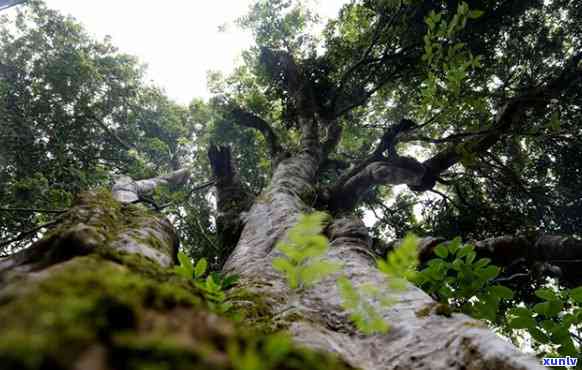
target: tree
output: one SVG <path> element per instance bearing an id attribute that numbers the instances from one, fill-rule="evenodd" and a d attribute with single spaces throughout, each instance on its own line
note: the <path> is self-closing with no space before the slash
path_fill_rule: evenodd
<path id="1" fill-rule="evenodd" d="M 281 1 L 257 2 L 239 23 L 255 32 L 257 46 L 244 54 L 244 64 L 231 76 L 210 75 L 210 86 L 216 95 L 209 104 L 197 101 L 188 110 L 174 105 L 155 89 L 142 85 L 134 65 L 83 36 L 76 24 L 34 2 L 28 17 L 20 15 L 20 38 L 4 29 L 2 51 L 12 73 L 3 79 L 4 111 L 14 136 L 36 149 L 40 161 L 53 161 L 52 151 L 90 154 L 89 166 L 80 175 L 92 174 L 97 162 L 103 166 L 102 177 L 82 184 L 75 178 L 67 195 L 81 192 L 76 201 L 53 202 L 67 208 L 40 240 L 0 262 L 2 289 L 0 359 L 16 368 L 138 368 L 161 361 L 161 368 L 256 368 L 260 358 L 264 366 L 352 366 L 368 369 L 391 368 L 538 368 L 537 362 L 494 334 L 483 323 L 460 313 L 444 312 L 431 297 L 410 282 L 400 291 L 374 262 L 391 248 L 404 256 L 410 243 L 388 243 L 372 236 L 361 220 L 364 210 L 381 211 L 374 233 L 395 225 L 425 235 L 419 244 L 421 262 L 444 253 L 440 239 L 431 236 L 479 238 L 472 259 L 488 255 L 503 268 L 500 279 L 526 275 L 528 280 L 513 287 L 524 302 L 532 298 L 531 283 L 554 273 L 562 286 L 577 287 L 582 250 L 572 216 L 557 213 L 566 207 L 576 210 L 577 150 L 581 73 L 580 5 L 573 1 L 470 1 L 355 1 L 346 5 L 318 38 L 307 32 L 317 17 L 301 4 Z M 168 269 L 177 259 L 177 235 L 171 225 L 159 212 L 162 207 L 176 223 L 190 256 L 211 258 L 210 268 L 241 279 L 230 295 L 235 312 L 244 313 L 242 322 L 255 328 L 256 339 L 241 334 L 241 329 L 211 315 L 207 310 L 229 311 L 218 293 L 221 278 L 209 276 L 204 282 L 182 280 Z M 4 145 L 2 154 L 21 160 L 5 170 L 8 209 L 3 234 L 13 236 L 21 225 L 12 216 L 37 198 L 35 192 L 24 200 L 17 196 L 24 178 L 31 188 L 54 190 L 54 174 L 42 172 L 43 181 L 30 180 L 32 164 L 17 148 Z M 61 73 L 82 74 L 73 68 L 90 65 L 89 71 L 102 77 L 97 61 L 128 72 L 115 81 L 122 91 L 132 85 L 133 94 L 120 94 L 115 110 L 94 80 L 108 85 L 113 79 L 71 78 L 79 87 L 75 90 L 54 69 L 72 49 L 74 58 Z M 301 243 L 324 244 L 320 267 L 302 279 L 318 283 L 298 288 L 285 278 L 284 256 L 302 248 Z M 368 310 L 390 326 L 390 332 L 365 335 L 345 304 L 346 293 L 363 294 L 374 286 Z M 334 353 L 345 362 L 330 365 L 323 354 L 304 353 L 268 333 L 285 329 L 297 344 Z M 413 203 L 426 192 L 436 192 L 444 201 L 424 210 L 424 222 L 414 221 Z M 57 145 L 39 119 L 47 117 L 63 133 L 71 127 L 86 131 Z M 320 231 L 301 215 L 324 210 L 329 216 L 323 227 L 329 246 L 316 234 Z M 212 180 L 201 185 L 192 183 L 172 195 L 164 186 L 175 187 L 191 172 Z M 211 183 L 215 185 L 215 214 L 198 191 Z M 115 179 L 112 194 L 93 189 L 123 171 L 128 176 Z M 507 220 L 500 201 L 511 200 L 511 211 L 528 217 Z M 19 242 L 39 230 L 40 219 L 28 215 L 34 231 L 9 238 Z M 394 203 L 387 186 L 406 185 L 410 194 L 400 194 Z M 193 159 L 192 144 L 197 152 L 207 148 L 209 159 L 198 157 L 187 170 L 180 167 Z M 183 254 L 182 270 L 197 278 L 205 271 L 194 272 Z M 102 162 L 109 144 L 115 156 L 111 164 Z M 78 125 L 69 125 L 79 111 L 85 119 Z M 132 204 L 147 199 L 154 211 Z M 44 29 L 28 27 L 24 19 L 33 20 Z M 552 236 L 543 232 L 569 232 L 569 237 Z M 543 193 L 548 189 L 561 192 L 554 199 Z M 54 161 L 56 169 L 66 162 L 63 155 Z M 396 238 L 409 230 L 391 230 Z M 56 52 L 41 46 L 57 45 Z M 380 304 L 388 296 L 391 306 Z M 13 317 L 25 311 L 22 321 Z"/>

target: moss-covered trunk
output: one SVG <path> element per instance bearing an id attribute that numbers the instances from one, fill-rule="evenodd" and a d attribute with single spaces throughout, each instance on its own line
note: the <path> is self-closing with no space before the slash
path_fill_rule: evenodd
<path id="1" fill-rule="evenodd" d="M 265 335 L 278 327 L 269 323 L 269 313 L 256 297 L 239 290 L 232 292 L 240 316 L 252 323 L 265 322 L 257 332 L 244 324 L 246 320 L 232 320 L 212 313 L 203 293 L 190 280 L 181 278 L 172 271 L 177 251 L 177 239 L 171 224 L 164 218 L 140 206 L 120 203 L 107 192 L 94 192 L 81 195 L 73 208 L 64 215 L 58 225 L 27 250 L 0 261 L 0 369 L 80 369 L 85 370 L 144 369 L 252 369 L 257 367 L 290 369 L 309 368 L 333 369 L 346 367 L 329 356 L 300 350 L 287 346 L 277 337 Z"/>

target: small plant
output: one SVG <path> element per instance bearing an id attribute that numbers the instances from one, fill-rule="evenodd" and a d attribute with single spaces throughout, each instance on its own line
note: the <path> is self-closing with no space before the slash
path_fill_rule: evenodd
<path id="1" fill-rule="evenodd" d="M 378 269 L 388 277 L 390 288 L 397 290 L 404 290 L 408 281 L 412 281 L 416 276 L 416 269 L 418 265 L 418 251 L 417 249 L 418 241 L 416 236 L 412 234 L 408 234 L 397 248 L 387 255 L 385 260 L 378 260 Z"/>
<path id="2" fill-rule="evenodd" d="M 227 343 L 227 354 L 232 363 L 235 370 L 265 370 L 278 368 L 278 365 L 282 365 L 292 348 L 292 340 L 287 336 L 281 333 L 272 335 L 260 340 L 251 340 L 244 349 L 237 340 L 232 340 Z"/>
<path id="3" fill-rule="evenodd" d="M 375 308 L 371 302 L 375 300 L 379 301 L 382 306 L 386 307 L 392 305 L 393 301 L 383 296 L 379 288 L 370 284 L 365 284 L 361 285 L 356 288 L 347 277 L 343 276 L 337 282 L 342 301 L 342 307 L 349 312 L 350 318 L 359 330 L 365 334 L 386 333 L 389 329 L 389 325 Z"/>
<path id="4" fill-rule="evenodd" d="M 328 216 L 322 212 L 316 212 L 311 214 L 301 215 L 297 224 L 289 230 L 286 240 L 278 242 L 276 248 L 284 255 L 274 259 L 272 264 L 274 269 L 284 274 L 287 280 L 289 287 L 294 290 L 299 290 L 310 287 L 326 277 L 340 270 L 341 266 L 339 263 L 328 261 L 324 259 L 329 247 L 328 239 L 321 233 L 323 229 L 323 225 Z"/>
<path id="5" fill-rule="evenodd" d="M 380 288 L 371 284 L 363 284 L 355 288 L 348 278 L 343 277 L 338 280 L 338 286 L 342 300 L 342 305 L 350 314 L 350 318 L 359 330 L 366 334 L 385 333 L 389 330 L 389 325 L 377 311 L 372 302 L 377 302 L 383 307 L 387 307 L 393 304 L 393 300 L 386 296 Z M 387 276 L 389 287 L 394 291 L 401 291 L 406 288 L 407 280 L 414 278 L 416 266 L 418 265 L 417 238 L 413 235 L 408 235 L 403 241 L 398 248 L 388 254 L 386 260 L 377 260 L 379 270 Z"/>
<path id="6" fill-rule="evenodd" d="M 215 272 L 210 273 L 204 279 L 208 266 L 207 260 L 203 258 L 194 265 L 188 256 L 181 252 L 178 253 L 179 266 L 175 267 L 174 271 L 178 274 L 188 279 L 194 279 L 194 283 L 203 293 L 211 310 L 221 314 L 227 313 L 232 307 L 230 303 L 226 301 L 227 299 L 225 291 L 235 285 L 239 278 L 238 275 L 233 275 L 223 276 Z"/>

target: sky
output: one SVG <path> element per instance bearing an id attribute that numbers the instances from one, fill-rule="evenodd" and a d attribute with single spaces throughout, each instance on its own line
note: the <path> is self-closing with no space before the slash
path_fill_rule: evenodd
<path id="1" fill-rule="evenodd" d="M 135 0 L 45 0 L 48 6 L 74 17 L 82 23 L 90 34 L 100 39 L 110 34 L 114 43 L 122 52 L 137 56 L 144 63 L 148 66 L 148 79 L 164 89 L 170 98 L 180 103 L 186 104 L 196 97 L 207 98 L 209 95 L 206 84 L 207 70 L 218 70 L 226 73 L 232 70 L 241 51 L 249 47 L 252 41 L 251 35 L 242 31 L 232 24 L 235 19 L 245 14 L 252 0 L 222 0 L 200 1 L 173 0 L 162 2 Z M 335 17 L 341 6 L 347 0 L 314 0 L 315 9 L 324 18 Z M 218 27 L 226 23 L 230 25 L 225 32 L 219 32 Z"/>

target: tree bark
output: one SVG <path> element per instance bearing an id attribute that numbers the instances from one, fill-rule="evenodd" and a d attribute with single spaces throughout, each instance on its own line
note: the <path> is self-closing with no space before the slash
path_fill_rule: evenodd
<path id="1" fill-rule="evenodd" d="M 415 286 L 409 284 L 404 293 L 389 291 L 385 277 L 375 268 L 371 250 L 371 240 L 362 222 L 354 218 L 337 217 L 328 225 L 327 232 L 332 244 L 327 258 L 343 263 L 343 273 L 357 286 L 366 282 L 385 289 L 386 294 L 398 302 L 389 308 L 376 307 L 392 328 L 387 335 L 366 336 L 359 333 L 349 320 L 347 313 L 341 307 L 340 296 L 335 283 L 336 276 L 326 279 L 310 289 L 299 293 L 290 291 L 281 275 L 272 268 L 272 260 L 281 254 L 274 246 L 295 223 L 300 213 L 312 211 L 315 190 L 312 182 L 317 168 L 317 158 L 304 152 L 281 162 L 275 171 L 270 187 L 259 197 L 247 214 L 240 240 L 224 268 L 226 272 L 239 274 L 248 288 L 267 299 L 275 317 L 287 326 L 296 341 L 309 347 L 337 353 L 353 366 L 365 369 L 536 369 L 541 367 L 533 357 L 523 354 L 490 331 L 480 322 L 461 314 L 454 314 L 450 317 L 440 316 L 429 309 L 436 304 L 431 298 Z M 427 307 L 431 313 L 424 315 Z"/>

